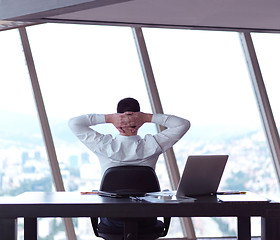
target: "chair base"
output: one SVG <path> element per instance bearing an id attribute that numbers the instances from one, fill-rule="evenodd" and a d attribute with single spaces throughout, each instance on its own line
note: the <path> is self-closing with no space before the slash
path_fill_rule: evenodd
<path id="1" fill-rule="evenodd" d="M 117 235 L 105 234 L 101 234 L 100 232 L 99 237 L 100 237 L 106 240 L 137 240 L 135 239 L 140 240 L 154 240 L 159 238 L 162 237 L 157 235 L 159 234 L 150 235 L 152 234 L 146 235 L 138 235 L 137 238 L 134 236 L 126 236 L 126 238 L 125 239 L 124 234 Z"/>
<path id="2" fill-rule="evenodd" d="M 98 233 L 99 237 L 103 238 L 106 240 L 145 240 L 153 240 L 162 237 L 164 230 L 164 226 L 163 222 L 156 219 L 147 218 L 145 222 L 145 219 L 122 219 L 122 221 L 117 221 L 114 219 L 106 218 L 102 218 L 100 223 L 98 225 Z M 148 224 L 152 222 L 154 223 L 152 225 Z"/>

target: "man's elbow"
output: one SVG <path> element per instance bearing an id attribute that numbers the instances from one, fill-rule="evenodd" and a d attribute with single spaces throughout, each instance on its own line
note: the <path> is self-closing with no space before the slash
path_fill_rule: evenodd
<path id="1" fill-rule="evenodd" d="M 77 125 L 77 123 L 76 118 L 72 118 L 68 120 L 68 125 L 70 129 L 74 129 Z"/>
<path id="2" fill-rule="evenodd" d="M 186 132 L 190 129 L 191 125 L 190 121 L 189 120 L 185 120 L 185 125 L 184 123 L 185 128 L 185 132 Z"/>

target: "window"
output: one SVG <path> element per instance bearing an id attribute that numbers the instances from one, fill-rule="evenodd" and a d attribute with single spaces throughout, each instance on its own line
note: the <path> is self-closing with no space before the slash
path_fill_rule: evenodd
<path id="1" fill-rule="evenodd" d="M 143 28 L 143 30 L 164 112 L 181 116 L 190 120 L 192 127 L 182 140 L 177 143 L 174 148 L 181 174 L 188 155 L 201 154 L 229 154 L 230 158 L 221 183 L 221 190 L 246 190 L 270 196 L 280 195 L 272 161 L 263 131 L 253 91 L 237 33 L 225 32 Z M 116 103 L 122 98 L 130 96 L 139 99 L 143 112 L 151 112 L 150 106 L 131 30 L 126 27 L 118 27 L 60 24 L 43 24 L 26 28 L 28 34 L 45 106 L 66 191 L 80 191 L 98 188 L 101 176 L 97 158 L 80 143 L 70 131 L 67 122 L 70 117 L 87 113 L 110 113 L 116 111 Z M 15 195 L 25 191 L 53 191 L 50 171 L 32 93 L 30 81 L 21 46 L 18 30 L 0 31 L 0 78 L 3 79 L 0 89 L 1 136 L 0 157 L 2 168 L 7 170 L 1 172 L 1 195 Z M 280 113 L 277 108 L 278 71 L 276 65 L 278 61 L 280 50 L 278 46 L 279 34 L 252 34 L 271 104 L 278 128 L 280 121 Z M 231 236 L 236 234 L 236 220 L 232 218 L 193 218 L 197 237 Z M 51 234 L 51 224 L 57 226 L 57 238 L 63 229 L 60 218 L 39 222 L 41 238 Z M 74 224 L 79 230 L 77 239 L 81 240 L 93 235 L 88 219 L 74 219 Z M 162 156 L 156 166 L 162 189 L 170 188 L 163 158 Z M 177 220 L 173 220 L 168 237 L 182 237 L 182 232 Z M 146 124 L 140 131 L 140 135 L 156 132 L 153 125 Z M 253 219 L 253 235 L 260 235 L 259 219 Z M 118 133 L 113 126 L 98 127 L 98 131 Z"/>
<path id="2" fill-rule="evenodd" d="M 279 97 L 279 92 L 280 82 L 279 84 L 280 73 L 279 69 L 277 65 L 280 59 L 280 46 L 279 48 L 280 34 L 258 33 L 252 33 L 252 37 L 261 70 L 272 109 L 277 127 L 279 132 L 280 124 L 280 112 L 278 107 Z"/>
<path id="3" fill-rule="evenodd" d="M 64 182 L 67 191 L 87 191 L 99 188 L 101 176 L 99 163 L 97 157 L 92 153 L 73 135 L 68 127 L 68 120 L 72 117 L 88 113 L 109 113 L 116 112 L 116 105 L 119 100 L 126 97 L 133 97 L 139 100 L 142 112 L 151 112 L 150 105 L 131 29 L 126 27 L 91 26 L 60 24 L 46 24 L 28 27 L 27 30 L 45 105 Z M 162 187 L 169 184 L 163 158 L 161 158 L 156 170 L 161 178 Z M 81 238 L 87 234 L 93 236 L 91 226 L 87 223 L 87 227 L 83 227 L 85 220 L 81 218 L 76 221 L 79 228 L 84 230 L 78 234 Z M 116 129 L 111 125 L 101 125 L 96 127 L 100 132 L 117 134 Z M 145 124 L 140 130 L 139 135 L 157 132 L 153 124 Z"/>
<path id="4" fill-rule="evenodd" d="M 37 116 L 30 82 L 20 41 L 19 35 L 17 30 L 8 31 L 0 32 L 0 49 L 1 53 L 0 60 L 1 70 L 0 74 L 1 82 L 0 92 L 1 132 L 1 152 L 0 156 L 2 165 L 1 169 L 6 171 L 1 173 L 2 177 L 1 186 L 2 194 L 16 195 L 28 190 L 44 190 L 49 189 L 53 186 L 45 186 L 40 189 L 30 182 L 44 178 L 50 179 L 50 173 L 44 145 Z"/>
<path id="5" fill-rule="evenodd" d="M 14 196 L 22 193 L 26 191 L 50 191 L 52 188 L 52 184 L 49 166 L 37 116 L 29 78 L 20 40 L 18 30 L 0 31 L 0 63 L 1 67 L 0 76 L 0 123 L 1 127 L 0 132 L 0 158 L 1 168 L 0 172 L 1 178 L 0 184 L 1 196 L 6 195 Z M 19 220 L 19 237 L 23 237 L 22 222 Z"/>
<path id="6" fill-rule="evenodd" d="M 143 30 L 163 107 L 164 112 L 181 116 L 190 120 L 192 125 L 190 130 L 180 142 L 174 148 L 181 173 L 188 155 L 211 154 L 226 154 L 230 155 L 220 187 L 225 190 L 246 190 L 261 193 L 273 193 L 277 191 L 277 183 L 271 158 L 262 127 L 253 91 L 239 39 L 238 33 L 226 32 L 184 30 L 148 29 Z M 213 218 L 209 219 L 199 218 L 193 218 L 197 237 L 224 236 L 231 236 L 236 235 L 236 220 L 231 218 Z M 252 233 L 256 235 L 260 234 L 259 222 L 253 225 Z"/>

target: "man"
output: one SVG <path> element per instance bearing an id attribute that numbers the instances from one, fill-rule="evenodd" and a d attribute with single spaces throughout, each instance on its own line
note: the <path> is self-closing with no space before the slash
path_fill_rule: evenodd
<path id="1" fill-rule="evenodd" d="M 160 154 L 164 152 L 175 144 L 179 140 L 180 140 L 190 127 L 190 122 L 185 119 L 170 115 L 162 114 L 154 114 L 144 113 L 140 111 L 140 106 L 137 100 L 130 98 L 125 98 L 120 101 L 117 106 L 117 113 L 111 114 L 88 114 L 76 117 L 69 120 L 69 126 L 73 132 L 83 144 L 84 144 L 94 153 L 98 156 L 100 162 L 102 173 L 104 173 L 110 167 L 126 165 L 138 165 L 149 166 L 155 169 L 156 163 Z M 148 134 L 143 138 L 137 135 L 138 129 L 145 123 L 150 123 L 148 122 L 158 124 L 167 128 L 163 131 L 154 135 Z M 104 135 L 92 129 L 91 126 L 106 123 L 111 123 L 119 130 L 120 134 L 115 137 L 109 134 Z"/>
<path id="2" fill-rule="evenodd" d="M 117 166 L 128 165 L 139 165 L 152 167 L 154 170 L 157 161 L 160 154 L 164 152 L 175 144 L 187 132 L 190 127 L 190 121 L 175 116 L 162 114 L 152 114 L 140 112 L 140 106 L 137 100 L 130 98 L 125 98 L 120 101 L 117 106 L 117 113 L 111 114 L 89 114 L 76 117 L 69 120 L 69 126 L 73 132 L 79 139 L 84 144 L 93 152 L 98 156 L 103 174 L 108 168 Z M 137 135 L 138 129 L 145 123 L 149 122 L 161 125 L 167 128 L 163 131 L 154 135 L 148 134 L 143 138 Z M 104 135 L 92 129 L 91 126 L 106 123 L 111 123 L 119 130 L 120 134 L 115 137 L 109 134 Z M 103 217 L 100 222 L 111 229 L 119 228 L 123 228 L 123 221 Z M 157 223 L 156 219 L 141 219 L 139 222 L 141 228 L 148 228 Z"/>

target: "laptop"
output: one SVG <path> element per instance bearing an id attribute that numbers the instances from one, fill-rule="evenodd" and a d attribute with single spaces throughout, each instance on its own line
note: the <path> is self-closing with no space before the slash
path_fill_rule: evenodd
<path id="1" fill-rule="evenodd" d="M 189 197 L 213 195 L 216 194 L 218 188 L 228 159 L 228 155 L 193 155 L 188 157 L 183 173 L 178 186 L 176 196 L 177 198 L 184 197 Z"/>
<path id="2" fill-rule="evenodd" d="M 192 155 L 188 157 L 181 179 L 178 186 L 177 191 L 167 191 L 147 193 L 143 195 L 154 197 L 161 199 L 165 201 L 169 200 L 173 200 L 175 196 L 177 200 L 180 199 L 195 199 L 192 197 L 201 196 L 210 196 L 216 194 L 228 159 L 228 155 Z M 116 197 L 124 197 L 124 194 L 115 193 L 111 193 L 99 191 L 99 195 L 105 196 Z M 132 196 L 130 192 L 128 196 Z"/>

